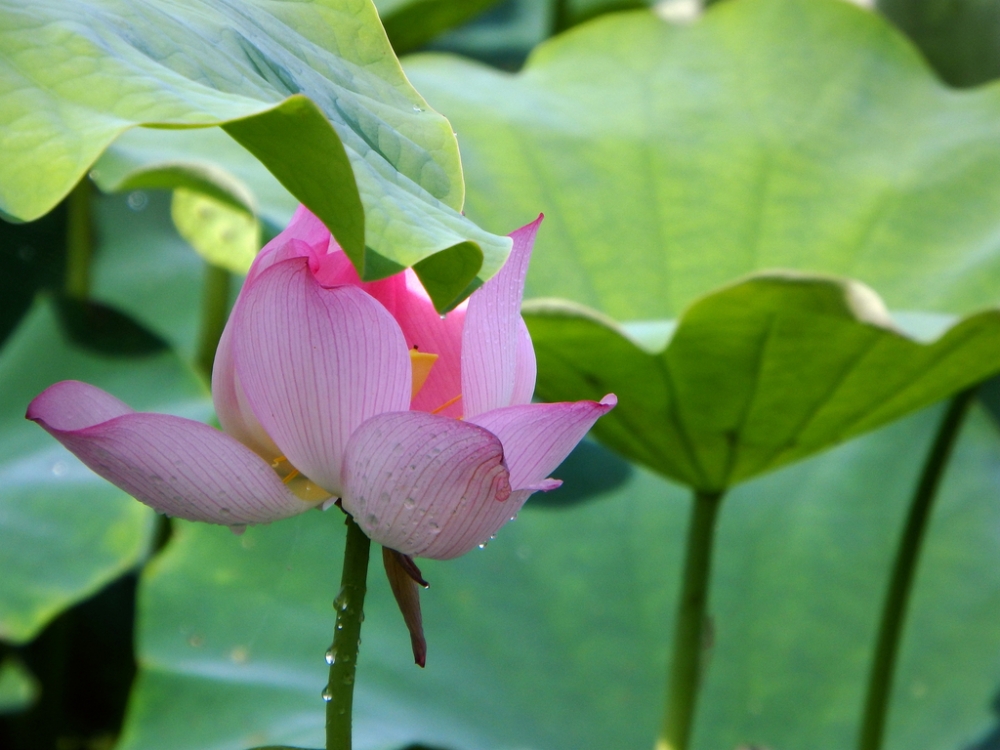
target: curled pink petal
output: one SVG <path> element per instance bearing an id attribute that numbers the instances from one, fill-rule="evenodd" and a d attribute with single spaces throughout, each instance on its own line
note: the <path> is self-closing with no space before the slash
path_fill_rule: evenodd
<path id="1" fill-rule="evenodd" d="M 331 494 L 341 495 L 341 461 L 350 435 L 367 419 L 382 412 L 406 410 L 410 401 L 411 365 L 401 330 L 383 306 L 361 290 L 347 285 L 326 289 L 314 279 L 307 258 L 294 258 L 274 265 L 262 273 L 244 294 L 233 314 L 233 358 L 236 377 L 257 420 L 292 465 Z"/>
<path id="2" fill-rule="evenodd" d="M 426 413 L 411 411 L 378 415 L 364 423 L 352 436 L 345 455 L 343 505 L 370 539 L 406 555 L 443 559 L 454 558 L 487 541 L 519 508 L 523 500 L 512 495 L 500 441 L 494 434 L 473 424 Z"/>
<path id="3" fill-rule="evenodd" d="M 599 417 L 611 410 L 617 403 L 616 397 L 610 393 L 601 402 L 585 401 L 544 404 L 530 404 L 497 409 L 477 416 L 469 421 L 485 428 L 498 437 L 503 445 L 512 486 L 515 490 L 530 489 L 545 489 L 543 483 L 548 475 L 565 459 Z"/>
<path id="4" fill-rule="evenodd" d="M 526 274 L 534 241 L 542 216 L 534 222 L 512 233 L 513 247 L 509 257 L 502 269 L 470 298 L 464 326 L 462 345 L 462 393 L 466 418 L 491 410 L 511 405 L 516 389 L 519 396 L 523 395 L 524 386 L 515 389 L 521 320 L 520 308 Z M 523 364 L 522 381 L 527 379 L 527 362 Z"/>
<path id="5" fill-rule="evenodd" d="M 247 276 L 246 283 L 250 283 L 259 274 L 275 263 L 289 258 L 314 254 L 325 254 L 331 243 L 336 244 L 330 232 L 321 221 L 304 206 L 300 204 L 286 228 L 265 245 L 258 254 Z"/>
<path id="6" fill-rule="evenodd" d="M 30 403 L 26 417 L 38 423 L 96 473 L 155 510 L 177 517 L 232 526 L 263 523 L 298 514 L 312 507 L 290 492 L 267 462 L 233 438 L 200 422 L 167 415 L 135 412 L 113 396 L 93 386 L 75 381 L 63 381 L 48 388 Z"/>

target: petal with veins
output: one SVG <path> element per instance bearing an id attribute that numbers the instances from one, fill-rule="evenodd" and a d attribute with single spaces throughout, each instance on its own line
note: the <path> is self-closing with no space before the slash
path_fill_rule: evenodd
<path id="1" fill-rule="evenodd" d="M 524 321 L 519 314 L 518 319 L 518 330 L 514 379 L 514 385 L 510 405 L 530 404 L 534 391 L 537 373 L 536 359 L 530 334 Z"/>
<path id="2" fill-rule="evenodd" d="M 315 281 L 305 257 L 279 262 L 261 274 L 243 297 L 234 313 L 233 354 L 235 374 L 258 421 L 293 466 L 332 494 L 341 495 L 341 462 L 349 437 L 366 419 L 383 412 L 407 409 L 411 392 L 411 368 L 408 352 L 399 327 L 382 305 L 358 288 L 343 285 L 328 290 Z"/>
<path id="3" fill-rule="evenodd" d="M 524 361 L 520 388 L 516 387 L 520 331 L 523 323 L 519 315 L 525 279 L 535 237 L 542 217 L 536 221 L 512 233 L 513 248 L 503 268 L 470 297 L 462 339 L 462 389 L 465 419 L 498 408 L 512 405 L 515 394 L 523 396 L 523 384 L 528 378 L 528 360 Z M 532 371 L 530 379 L 533 385 L 534 375 Z"/>
<path id="4" fill-rule="evenodd" d="M 607 395 L 601 402 L 585 401 L 544 404 L 530 404 L 497 409 L 477 416 L 469 421 L 487 429 L 498 437 L 503 445 L 512 486 L 515 490 L 530 489 L 553 489 L 542 484 L 548 476 L 559 465 L 579 442 L 598 418 L 612 409 L 618 403 L 614 395 Z"/>
<path id="5" fill-rule="evenodd" d="M 376 542 L 407 555 L 444 559 L 455 557 L 488 540 L 521 506 L 512 500 L 508 472 L 503 461 L 503 448 L 497 437 L 477 425 L 422 412 L 410 411 L 378 415 L 364 423 L 352 436 L 345 455 L 343 505 L 367 535 Z"/>
<path id="6" fill-rule="evenodd" d="M 212 395 L 216 413 L 223 430 L 270 462 L 280 456 L 281 452 L 258 421 L 251 410 L 237 378 L 233 364 L 232 341 L 232 317 L 224 329 L 215 356 L 212 377 Z"/>
<path id="7" fill-rule="evenodd" d="M 443 415 L 457 418 L 462 416 L 462 404 L 454 399 L 461 393 L 461 359 L 462 333 L 467 304 L 461 305 L 442 319 L 411 268 L 397 277 L 404 281 L 401 287 L 396 289 L 394 297 L 388 298 L 383 290 L 371 290 L 372 294 L 384 304 L 400 325 L 408 347 L 438 356 L 424 385 L 416 394 L 409 408 L 414 410 L 439 413 Z M 443 409 L 439 408 L 450 401 L 453 403 Z"/>
<path id="8" fill-rule="evenodd" d="M 26 417 L 38 423 L 96 473 L 159 512 L 186 519 L 228 525 L 265 523 L 300 513 L 314 506 L 300 500 L 286 488 L 267 462 L 233 438 L 200 422 L 167 415 L 137 412 L 101 389 L 76 381 L 63 381 L 48 388 L 30 403 Z"/>

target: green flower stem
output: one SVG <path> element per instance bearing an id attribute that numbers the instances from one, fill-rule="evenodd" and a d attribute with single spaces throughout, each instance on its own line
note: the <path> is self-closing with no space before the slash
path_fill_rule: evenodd
<path id="1" fill-rule="evenodd" d="M 686 750 L 691 735 L 704 663 L 706 623 L 713 544 L 717 516 L 723 496 L 723 492 L 706 492 L 696 491 L 687 539 L 682 588 L 677 614 L 671 668 L 669 678 L 664 722 L 655 750 Z"/>
<path id="2" fill-rule="evenodd" d="M 336 625 L 333 643 L 327 657 L 330 667 L 328 684 L 323 693 L 326 704 L 326 750 L 351 750 L 352 744 L 351 724 L 356 665 L 359 646 L 371 542 L 349 515 L 346 522 L 347 532 L 340 592 L 334 602 L 336 613 Z"/>
<path id="3" fill-rule="evenodd" d="M 90 269 L 93 250 L 93 232 L 91 202 L 93 188 L 89 179 L 85 176 L 70 193 L 67 199 L 68 214 L 67 219 L 67 243 L 66 247 L 67 259 L 65 282 L 65 291 L 67 296 L 77 299 L 87 299 L 90 293 L 91 279 Z"/>
<path id="4" fill-rule="evenodd" d="M 231 275 L 226 269 L 207 263 L 204 283 L 199 341 L 196 356 L 196 367 L 211 381 L 216 349 L 228 318 Z"/>
<path id="5" fill-rule="evenodd" d="M 858 743 L 859 750 L 879 750 L 883 743 L 889 700 L 891 696 L 895 667 L 907 608 L 924 535 L 938 488 L 965 415 L 978 387 L 962 391 L 953 398 L 939 427 L 933 444 L 925 461 L 920 480 L 913 497 L 903 533 L 899 543 L 888 589 L 886 593 L 869 679 L 862 723 Z"/>

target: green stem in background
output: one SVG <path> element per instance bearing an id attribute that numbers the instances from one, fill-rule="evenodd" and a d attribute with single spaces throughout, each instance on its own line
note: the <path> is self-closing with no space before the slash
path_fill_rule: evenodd
<path id="1" fill-rule="evenodd" d="M 879 750 L 883 743 L 888 707 L 906 612 L 921 548 L 935 496 L 965 415 L 977 388 L 972 388 L 958 394 L 953 398 L 937 432 L 934 442 L 926 459 L 920 479 L 912 500 L 905 526 L 897 551 L 889 585 L 883 605 L 882 615 L 869 677 L 863 718 L 858 743 L 859 750 Z"/>
<path id="2" fill-rule="evenodd" d="M 207 263 L 204 284 L 199 339 L 195 363 L 199 369 L 210 381 L 217 347 L 228 318 L 231 275 L 226 269 Z"/>
<path id="3" fill-rule="evenodd" d="M 570 4 L 569 0 L 553 0 L 551 16 L 550 36 L 555 36 L 570 27 L 571 23 L 571 17 Z"/>
<path id="4" fill-rule="evenodd" d="M 707 610 L 714 535 L 723 493 L 696 491 L 687 538 L 682 588 L 678 607 L 664 721 L 655 750 L 686 750 L 690 739 L 704 663 Z"/>
<path id="5" fill-rule="evenodd" d="M 67 199 L 68 214 L 67 219 L 67 228 L 65 292 L 69 297 L 82 300 L 89 298 L 91 277 L 90 269 L 93 250 L 93 230 L 91 204 L 93 187 L 88 177 L 84 177 L 70 193 Z"/>
<path id="6" fill-rule="evenodd" d="M 349 515 L 346 522 L 347 532 L 340 592 L 333 603 L 336 613 L 336 624 L 333 643 L 326 657 L 330 667 L 328 683 L 322 694 L 326 704 L 326 750 L 351 750 L 352 744 L 351 726 L 356 664 L 359 646 L 371 542 Z"/>

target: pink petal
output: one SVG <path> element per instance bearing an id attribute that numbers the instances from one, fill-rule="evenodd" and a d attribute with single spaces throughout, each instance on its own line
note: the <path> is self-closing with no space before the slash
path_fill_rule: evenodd
<path id="1" fill-rule="evenodd" d="M 369 537 L 383 545 L 407 555 L 444 559 L 454 558 L 487 541 L 521 507 L 510 491 L 509 476 L 503 461 L 503 448 L 496 436 L 476 425 L 427 413 L 411 411 L 378 415 L 363 424 L 352 436 L 345 455 L 343 505 Z"/>
<path id="2" fill-rule="evenodd" d="M 244 284 L 244 288 L 251 283 L 265 270 L 276 263 L 289 258 L 325 254 L 331 245 L 336 246 L 331 234 L 322 222 L 304 206 L 300 204 L 286 228 L 263 247 L 255 259 L 248 273 Z"/>
<path id="3" fill-rule="evenodd" d="M 279 263 L 264 271 L 245 293 L 234 311 L 233 350 L 236 375 L 254 415 L 292 465 L 328 492 L 341 495 L 341 459 L 351 433 L 367 419 L 382 412 L 405 410 L 410 402 L 410 361 L 401 331 L 384 307 L 360 289 L 348 286 L 325 289 L 312 277 L 307 258 L 296 258 Z"/>
<path id="4" fill-rule="evenodd" d="M 233 438 L 202 423 L 168 415 L 136 412 L 109 394 L 93 386 L 76 381 L 63 381 L 48 388 L 30 403 L 26 417 L 38 423 L 96 473 L 159 512 L 186 519 L 229 525 L 265 523 L 302 512 L 314 506 L 300 500 L 288 490 L 268 463 Z"/>
<path id="5" fill-rule="evenodd" d="M 270 462 L 282 455 L 280 451 L 257 420 L 249 406 L 242 388 L 239 383 L 233 363 L 232 340 L 233 320 L 235 316 L 231 316 L 223 332 L 216 352 L 212 376 L 212 395 L 216 413 L 223 430 Z"/>
<path id="6" fill-rule="evenodd" d="M 494 409 L 511 405 L 516 389 L 521 396 L 524 388 L 515 389 L 517 378 L 521 303 L 525 279 L 535 236 L 542 219 L 541 215 L 536 221 L 512 233 L 513 248 L 504 268 L 471 296 L 464 328 L 462 346 L 462 391 L 465 418 Z M 521 379 L 526 380 L 527 361 Z"/>
<path id="7" fill-rule="evenodd" d="M 530 404 L 534 391 L 537 372 L 536 359 L 530 334 L 523 319 L 518 314 L 518 330 L 514 384 L 510 405 Z"/>
<path id="8" fill-rule="evenodd" d="M 437 359 L 424 385 L 412 400 L 410 409 L 439 413 L 444 416 L 462 417 L 463 404 L 455 398 L 461 394 L 461 363 L 462 333 L 466 312 L 465 304 L 448 313 L 442 320 L 414 272 L 409 269 L 398 277 L 404 282 L 393 299 L 388 299 L 381 290 L 372 293 L 384 304 L 400 325 L 409 349 L 415 347 L 422 352 L 437 355 Z M 440 408 L 451 401 L 449 407 Z"/>
<path id="9" fill-rule="evenodd" d="M 553 489 L 544 485 L 544 480 L 569 454 L 599 417 L 611 410 L 617 403 L 616 397 L 611 393 L 600 402 L 586 401 L 514 406 L 495 410 L 468 420 L 485 428 L 498 437 L 503 444 L 505 457 L 510 473 L 511 485 L 515 490 L 532 489 Z"/>

